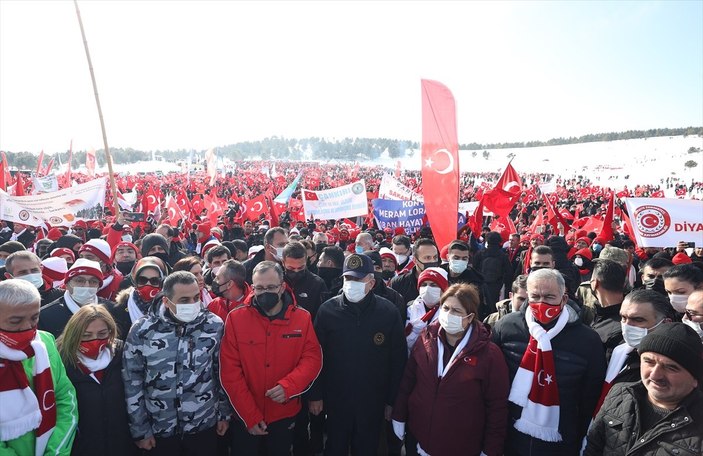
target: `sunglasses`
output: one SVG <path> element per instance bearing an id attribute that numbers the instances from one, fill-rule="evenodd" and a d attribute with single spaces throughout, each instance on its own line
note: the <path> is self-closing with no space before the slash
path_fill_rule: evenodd
<path id="1" fill-rule="evenodd" d="M 149 285 L 156 287 L 160 287 L 162 283 L 162 282 L 161 278 L 157 277 L 153 277 L 149 278 L 141 276 L 137 278 L 137 286 L 144 286 L 148 284 Z"/>

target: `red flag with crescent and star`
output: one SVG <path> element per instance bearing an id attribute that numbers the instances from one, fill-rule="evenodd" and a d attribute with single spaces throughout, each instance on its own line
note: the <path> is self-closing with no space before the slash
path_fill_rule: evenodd
<path id="1" fill-rule="evenodd" d="M 522 192 L 522 181 L 517 173 L 509 162 L 501 177 L 496 184 L 494 188 L 484 193 L 483 198 L 485 207 L 492 212 L 498 215 L 507 216 L 521 196 Z"/>
<path id="2" fill-rule="evenodd" d="M 458 143 L 454 97 L 448 88 L 439 82 L 423 79 L 421 83 L 422 95 L 422 166 L 423 194 L 426 213 L 437 245 L 442 246 L 448 244 L 457 237 L 459 190 L 459 172 Z"/>
<path id="3" fill-rule="evenodd" d="M 246 219 L 253 221 L 258 220 L 261 214 L 269 215 L 269 208 L 264 195 L 259 195 L 259 196 L 251 200 L 246 203 L 247 209 L 246 216 L 245 214 Z"/>

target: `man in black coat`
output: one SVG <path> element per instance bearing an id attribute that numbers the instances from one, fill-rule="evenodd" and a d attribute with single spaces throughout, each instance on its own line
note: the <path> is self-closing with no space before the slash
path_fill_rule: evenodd
<path id="1" fill-rule="evenodd" d="M 87 304 L 96 304 L 104 306 L 110 313 L 116 322 L 118 331 L 117 338 L 125 338 L 132 324 L 126 308 L 118 308 L 114 302 L 97 297 L 97 292 L 102 283 L 102 272 L 98 263 L 90 260 L 78 259 L 67 273 L 65 282 L 66 290 L 63 296 L 42 308 L 39 315 L 38 329 L 51 333 L 54 337 L 58 337 L 63 331 L 67 322 L 80 307 Z"/>
<path id="2" fill-rule="evenodd" d="M 38 289 L 41 297 L 41 306 L 44 306 L 63 296 L 63 291 L 53 287 L 53 284 L 45 280 L 42 274 L 43 267 L 41 261 L 37 255 L 26 250 L 22 250 L 11 254 L 7 258 L 5 267 L 6 269 L 5 278 L 9 279 L 13 278 L 25 280 L 31 283 Z"/>
<path id="3" fill-rule="evenodd" d="M 485 299 L 486 295 L 485 286 L 483 275 L 470 264 L 470 251 L 467 243 L 460 240 L 454 240 L 449 245 L 447 255 L 448 263 L 441 266 L 448 274 L 448 282 L 450 286 L 457 283 L 465 283 L 475 285 L 479 291 L 480 302 L 478 318 L 482 320 L 494 311 L 495 307 L 487 304 Z"/>
<path id="4" fill-rule="evenodd" d="M 501 289 L 506 297 L 509 291 L 510 291 L 513 279 L 513 270 L 507 255 L 502 248 L 502 239 L 499 233 L 495 232 L 490 232 L 486 235 L 487 241 L 487 248 L 479 251 L 475 255 L 473 261 L 473 267 L 481 273 L 485 282 L 485 298 L 487 309 L 494 308 L 495 304 L 502 299 Z"/>
<path id="5" fill-rule="evenodd" d="M 543 269 L 530 273 L 527 282 L 528 302 L 517 312 L 510 313 L 498 320 L 493 329 L 493 340 L 502 350 L 508 365 L 512 385 L 509 406 L 509 428 L 506 442 L 505 455 L 554 456 L 577 456 L 600 394 L 605 376 L 606 364 L 601 342 L 597 333 L 582 323 L 573 307 L 569 305 L 563 277 L 557 270 Z M 515 421 L 522 418 L 527 409 L 513 402 L 513 393 L 519 391 L 520 382 L 514 381 L 519 370 L 524 373 L 525 367 L 520 365 L 526 352 L 531 336 L 527 319 L 529 311 L 531 320 L 546 331 L 559 327 L 549 334 L 555 375 L 546 377 L 543 370 L 532 373 L 538 380 L 527 384 L 531 386 L 530 392 L 539 395 L 539 388 L 556 381 L 558 400 L 558 429 L 559 441 L 548 441 L 535 435 L 545 431 L 543 427 L 524 432 L 516 429 Z"/>
<path id="6" fill-rule="evenodd" d="M 371 251 L 365 251 L 364 254 L 371 258 L 374 266 L 374 274 L 375 284 L 372 291 L 376 295 L 386 299 L 393 304 L 398 310 L 400 314 L 403 324 L 407 318 L 407 303 L 403 301 L 403 297 L 398 292 L 387 286 L 386 286 L 382 276 L 382 260 L 379 252 L 373 250 Z"/>
<path id="7" fill-rule="evenodd" d="M 247 272 L 247 283 L 252 283 L 252 279 L 253 271 L 256 265 L 265 260 L 280 263 L 282 261 L 283 249 L 288 242 L 288 238 L 284 229 L 280 227 L 274 227 L 267 230 L 264 239 L 264 248 L 254 256 L 243 263 Z"/>
<path id="8" fill-rule="evenodd" d="M 368 256 L 361 254 L 351 254 L 345 261 L 343 270 L 344 280 L 343 293 L 326 301 L 319 309 L 315 322 L 315 330 L 323 350 L 324 362 L 322 371 L 309 393 L 311 414 L 319 414 L 324 407 L 327 414 L 327 444 L 325 455 L 348 455 L 350 444 L 356 455 L 376 455 L 383 418 L 389 421 L 406 360 L 406 344 L 403 325 L 394 305 L 371 292 L 375 284 L 373 264 Z"/>
<path id="9" fill-rule="evenodd" d="M 421 272 L 425 269 L 431 267 L 439 267 L 440 263 L 439 254 L 439 250 L 433 240 L 428 238 L 422 238 L 417 240 L 413 246 L 412 250 L 415 266 L 407 272 L 399 275 L 395 277 L 390 281 L 389 286 L 400 294 L 406 304 L 417 298 L 419 294 L 417 286 L 417 280 Z"/>

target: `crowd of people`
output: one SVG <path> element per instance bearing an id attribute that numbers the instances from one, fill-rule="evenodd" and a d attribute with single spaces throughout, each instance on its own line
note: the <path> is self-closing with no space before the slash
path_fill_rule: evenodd
<path id="1" fill-rule="evenodd" d="M 133 177 L 118 178 L 121 191 L 173 193 L 183 187 L 192 201 L 213 192 L 231 207 L 213 219 L 205 208 L 172 225 L 167 211 L 157 211 L 143 221 L 129 222 L 123 214 L 44 230 L 5 221 L 0 235 L 0 455 L 59 454 L 90 455 L 401 455 L 638 455 L 703 454 L 703 245 L 678 244 L 667 248 L 640 248 L 617 222 L 611 237 L 584 229 L 533 223 L 544 207 L 543 199 L 522 198 L 511 213 L 516 232 L 492 231 L 487 220 L 480 235 L 462 228 L 448 245 L 437 245 L 427 225 L 414 233 L 378 228 L 372 220 L 299 220 L 288 212 L 247 219 L 238 204 L 268 190 L 278 194 L 302 167 L 277 163 L 276 177 L 256 164 L 241 164 L 236 174 L 208 188 L 205 177 Z M 525 188 L 555 180 L 558 205 L 569 212 L 598 217 L 607 205 L 605 190 L 594 196 L 587 178 L 568 180 L 538 174 L 522 177 Z M 314 166 L 305 174 L 306 188 L 326 189 L 365 177 L 369 193 L 378 190 L 382 169 Z M 461 191 L 468 199 L 498 175 L 464 174 Z M 405 173 L 402 183 L 421 193 L 420 173 Z M 639 185 L 628 192 L 647 196 L 661 187 Z"/>

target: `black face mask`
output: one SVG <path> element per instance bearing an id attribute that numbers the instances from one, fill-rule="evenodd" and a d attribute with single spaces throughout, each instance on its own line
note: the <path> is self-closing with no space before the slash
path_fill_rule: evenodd
<path id="1" fill-rule="evenodd" d="M 148 256 L 151 256 L 156 257 L 160 259 L 166 264 L 170 266 L 169 258 L 168 254 L 160 252 L 159 253 L 155 253 Z"/>
<path id="2" fill-rule="evenodd" d="M 288 278 L 290 282 L 295 283 L 296 283 L 302 279 L 305 275 L 306 270 L 296 271 L 292 271 L 287 269 L 286 268 L 285 273 L 286 278 Z"/>
<path id="3" fill-rule="evenodd" d="M 550 269 L 550 268 L 543 266 L 537 266 L 533 267 L 530 267 L 529 271 L 532 272 L 543 269 Z"/>
<path id="4" fill-rule="evenodd" d="M 395 277 L 395 271 L 383 271 L 381 274 L 383 279 L 386 280 L 393 279 L 391 278 Z"/>
<path id="5" fill-rule="evenodd" d="M 257 306 L 262 310 L 267 313 L 271 311 L 279 302 L 279 294 L 272 292 L 265 292 L 255 296 L 254 300 Z"/>
<path id="6" fill-rule="evenodd" d="M 645 289 L 655 291 L 665 296 L 669 296 L 668 295 L 665 289 L 663 277 L 659 276 L 657 278 L 644 280 L 643 283 Z"/>
<path id="7" fill-rule="evenodd" d="M 317 275 L 323 279 L 328 286 L 335 278 L 341 277 L 342 273 L 342 268 L 325 267 L 319 267 Z"/>
<path id="8" fill-rule="evenodd" d="M 116 262 L 115 265 L 118 270 L 125 276 L 129 275 L 136 261 L 129 261 L 127 262 Z"/>
<path id="9" fill-rule="evenodd" d="M 429 268 L 434 267 L 439 267 L 441 263 L 439 262 L 441 261 L 428 262 L 424 263 L 416 259 L 415 262 L 422 265 L 423 267 L 423 271 Z"/>
<path id="10" fill-rule="evenodd" d="M 321 254 L 323 249 L 327 247 L 329 245 L 326 243 L 317 243 L 315 244 L 315 248 L 317 255 Z"/>
<path id="11" fill-rule="evenodd" d="M 222 285 L 221 285 L 217 282 L 214 279 L 211 285 L 211 291 L 218 297 L 223 297 L 224 291 L 220 289 Z"/>

